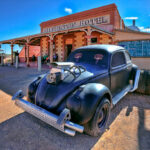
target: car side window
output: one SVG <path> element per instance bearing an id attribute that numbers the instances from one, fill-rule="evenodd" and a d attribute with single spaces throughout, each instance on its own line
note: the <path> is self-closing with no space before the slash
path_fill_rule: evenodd
<path id="1" fill-rule="evenodd" d="M 131 62 L 131 58 L 128 52 L 125 51 L 125 54 L 126 62 L 129 63 Z"/>
<path id="2" fill-rule="evenodd" d="M 126 64 L 125 57 L 124 53 L 122 52 L 117 52 L 113 54 L 111 64 L 112 68 L 115 67 L 120 66 L 124 64 Z"/>

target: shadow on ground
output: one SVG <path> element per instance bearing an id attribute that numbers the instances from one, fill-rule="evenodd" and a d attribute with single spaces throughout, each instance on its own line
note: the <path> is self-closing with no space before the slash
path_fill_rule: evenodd
<path id="1" fill-rule="evenodd" d="M 0 124 L 0 136 L 4 138 L 1 138 L 0 143 L 2 149 L 12 149 L 16 150 L 23 149 L 28 150 L 28 149 L 32 150 L 41 149 L 39 150 L 52 149 L 56 150 L 59 149 L 65 149 L 63 150 L 69 149 L 67 150 L 74 149 L 87 149 L 94 145 L 98 138 L 87 136 L 89 135 L 78 134 L 74 137 L 71 137 L 61 132 L 39 120 L 36 118 L 25 112 L 23 113 L 18 115 Z"/>
<path id="2" fill-rule="evenodd" d="M 40 72 L 38 72 L 36 68 L 25 68 L 21 67 L 17 69 L 14 67 L 0 67 L 0 89 L 4 91 L 6 93 L 10 95 L 14 95 L 14 93 L 21 89 L 22 89 L 24 94 L 26 95 L 27 90 L 26 92 L 28 86 L 30 82 L 40 75 L 45 73 L 49 71 L 48 69 L 45 69 Z"/>

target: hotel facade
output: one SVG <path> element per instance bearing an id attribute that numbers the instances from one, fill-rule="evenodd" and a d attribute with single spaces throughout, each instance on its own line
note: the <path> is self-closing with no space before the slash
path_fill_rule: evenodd
<path id="1" fill-rule="evenodd" d="M 24 47 L 20 53 L 19 57 L 21 62 L 26 62 L 28 67 L 31 60 L 32 55 L 40 56 L 38 55 L 45 56 L 45 55 L 49 56 L 51 63 L 53 60 L 53 54 L 56 53 L 58 54 L 58 61 L 64 61 L 73 50 L 82 46 L 96 44 L 111 44 L 120 45 L 126 47 L 130 51 L 129 46 L 131 41 L 133 46 L 136 46 L 132 43 L 137 43 L 139 41 L 146 41 L 150 46 L 150 33 L 146 33 L 132 30 L 126 27 L 122 18 L 121 17 L 115 4 L 112 4 L 105 6 L 85 11 L 58 18 L 44 22 L 40 24 L 41 29 L 41 33 L 33 35 L 26 36 L 3 41 L 0 41 L 0 44 L 10 44 L 11 48 L 11 63 L 13 64 L 13 51 L 14 44 L 23 45 Z M 150 56 L 150 52 L 148 55 Z"/>

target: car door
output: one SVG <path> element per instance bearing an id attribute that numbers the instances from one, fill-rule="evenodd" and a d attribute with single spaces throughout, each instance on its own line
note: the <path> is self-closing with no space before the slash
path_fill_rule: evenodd
<path id="1" fill-rule="evenodd" d="M 110 74 L 111 90 L 113 96 L 114 96 L 126 87 L 127 78 L 126 75 L 126 67 L 127 69 L 126 61 L 125 57 L 124 50 L 120 50 L 120 51 L 115 52 L 112 54 L 110 67 Z"/>

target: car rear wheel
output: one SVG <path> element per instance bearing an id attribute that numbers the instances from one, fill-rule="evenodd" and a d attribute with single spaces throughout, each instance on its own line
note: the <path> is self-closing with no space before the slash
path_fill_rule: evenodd
<path id="1" fill-rule="evenodd" d="M 107 98 L 103 98 L 99 105 L 98 106 L 93 117 L 85 126 L 85 132 L 90 135 L 93 136 L 98 136 L 102 134 L 104 132 L 107 127 L 109 117 L 110 113 L 110 102 Z"/>

